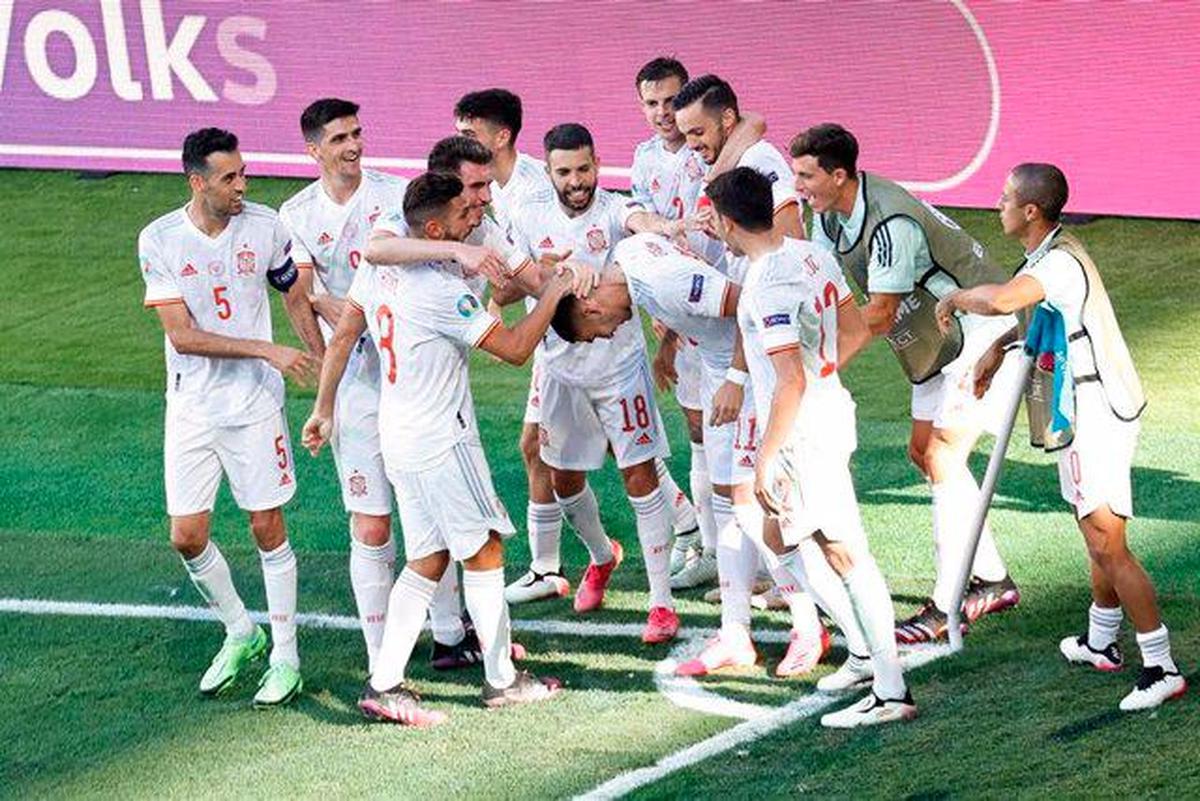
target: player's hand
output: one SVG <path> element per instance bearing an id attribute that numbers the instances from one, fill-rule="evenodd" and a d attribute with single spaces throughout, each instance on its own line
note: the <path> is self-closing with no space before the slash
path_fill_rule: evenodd
<path id="1" fill-rule="evenodd" d="M 561 254 L 557 254 L 550 252 L 545 252 L 540 255 L 537 262 L 540 269 L 544 269 L 553 267 L 559 263 L 568 259 L 574 251 L 570 249 Z"/>
<path id="2" fill-rule="evenodd" d="M 459 243 L 456 248 L 456 260 L 463 266 L 465 275 L 470 276 L 483 275 L 489 282 L 498 287 L 503 287 L 509 282 L 508 268 L 507 264 L 502 256 L 492 248 L 464 243 Z"/>
<path id="3" fill-rule="evenodd" d="M 940 331 L 944 334 L 949 332 L 953 323 L 956 307 L 954 303 L 958 290 L 952 292 L 940 300 L 935 309 L 935 317 Z"/>
<path id="4" fill-rule="evenodd" d="M 567 274 L 570 278 L 569 292 L 580 298 L 585 298 L 599 285 L 600 274 L 591 266 L 580 262 L 564 261 L 558 264 L 555 271 L 559 275 Z"/>
<path id="5" fill-rule="evenodd" d="M 301 437 L 302 446 L 306 448 L 313 457 L 317 456 L 324 444 L 330 440 L 332 431 L 332 418 L 318 414 L 315 410 L 303 426 Z"/>
<path id="6" fill-rule="evenodd" d="M 308 299 L 315 313 L 324 320 L 330 327 L 336 328 L 343 312 L 345 307 L 345 301 L 328 294 L 309 294 Z"/>
<path id="7" fill-rule="evenodd" d="M 786 479 L 781 477 L 778 464 L 779 454 L 768 457 L 760 453 L 755 469 L 754 493 L 757 501 L 767 515 L 777 517 L 783 515 L 786 509 L 785 499 L 786 489 Z"/>
<path id="8" fill-rule="evenodd" d="M 995 374 L 1003 363 L 1005 354 L 1003 349 L 993 344 L 984 353 L 977 362 L 974 369 L 974 381 L 973 390 L 976 398 L 982 398 L 990 386 Z"/>
<path id="9" fill-rule="evenodd" d="M 267 359 L 269 363 L 282 373 L 292 378 L 303 386 L 311 386 L 319 375 L 321 360 L 306 351 L 299 350 L 288 346 L 273 344 L 268 353 Z"/>
<path id="10" fill-rule="evenodd" d="M 662 341 L 668 330 L 667 326 L 659 320 L 651 318 L 651 324 L 652 334 L 657 340 Z"/>
<path id="11" fill-rule="evenodd" d="M 678 380 L 678 375 L 675 365 L 677 349 L 673 339 L 668 339 L 663 341 L 652 363 L 652 371 L 656 386 L 659 390 L 666 391 L 674 387 Z"/>
<path id="12" fill-rule="evenodd" d="M 716 212 L 707 196 L 702 196 L 698 202 L 696 213 L 688 218 L 689 230 L 699 231 L 712 238 L 719 238 L 716 226 Z"/>
<path id="13" fill-rule="evenodd" d="M 744 397 L 744 388 L 739 384 L 726 380 L 713 396 L 710 424 L 715 427 L 736 421 L 742 408 Z"/>

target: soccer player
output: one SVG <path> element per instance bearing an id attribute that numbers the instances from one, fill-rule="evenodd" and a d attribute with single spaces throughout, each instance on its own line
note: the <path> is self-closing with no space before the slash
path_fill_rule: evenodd
<path id="1" fill-rule="evenodd" d="M 600 468 L 610 447 L 634 509 L 650 586 L 650 610 L 642 641 L 653 644 L 671 639 L 679 629 L 669 584 L 669 547 L 674 522 L 665 496 L 678 494 L 677 488 L 661 488 L 655 461 L 670 453 L 657 409 L 639 321 L 629 321 L 611 339 L 588 344 L 570 344 L 549 333 L 542 358 L 540 443 L 542 460 L 551 467 L 554 493 L 564 512 L 589 551 L 592 560 L 576 592 L 574 607 L 581 614 L 600 607 L 612 572 L 622 559 L 620 544 L 605 534 L 595 496 L 586 483 L 586 472 Z M 597 268 L 607 262 L 613 246 L 629 232 L 652 231 L 677 236 L 684 230 L 685 221 L 668 221 L 643 209 L 639 204 L 598 188 L 598 162 L 590 132 L 582 125 L 567 122 L 548 130 L 543 140 L 554 196 L 535 198 L 513 212 L 511 234 L 532 259 L 552 261 L 566 255 Z"/>
<path id="2" fill-rule="evenodd" d="M 632 162 L 631 187 L 633 198 L 647 208 L 670 220 L 696 216 L 705 179 L 731 167 L 765 133 L 765 124 L 758 115 L 748 114 L 736 125 L 716 162 L 710 169 L 695 151 L 686 146 L 686 138 L 676 125 L 673 99 L 688 81 L 688 72 L 682 63 L 672 58 L 658 57 L 645 64 L 636 75 L 635 84 L 642 113 L 654 135 L 637 146 Z M 690 488 L 696 511 L 698 531 L 676 533 L 671 554 L 671 589 L 684 589 L 703 585 L 717 578 L 716 549 L 717 529 L 712 509 L 712 487 L 705 461 L 701 391 L 702 373 L 699 355 L 690 341 L 656 325 L 656 331 L 666 343 L 655 360 L 655 375 L 663 389 L 673 382 L 675 395 L 687 422 L 691 451 Z M 714 265 L 723 266 L 726 251 L 720 240 L 698 230 L 687 232 L 690 248 Z"/>
<path id="3" fill-rule="evenodd" d="M 306 301 L 295 289 L 296 274 L 289 235 L 271 208 L 244 201 L 247 182 L 236 135 L 215 127 L 190 132 L 183 143 L 182 160 L 192 197 L 184 206 L 160 217 L 143 229 L 137 241 L 147 307 L 154 307 L 164 330 L 167 376 L 164 467 L 171 540 L 195 586 L 227 630 L 224 643 L 200 681 L 200 693 L 209 696 L 228 690 L 250 663 L 267 653 L 267 635 L 249 618 L 225 560 L 211 536 L 211 513 L 223 472 L 237 504 L 247 512 L 262 566 L 271 630 L 270 662 L 253 699 L 256 707 L 285 704 L 303 691 L 295 625 L 297 566 L 285 529 L 282 507 L 294 495 L 295 479 L 289 435 L 283 410 L 284 384 L 281 373 L 309 381 L 320 364 L 314 355 L 273 343 L 267 286 L 290 293 L 288 303 Z"/>
<path id="4" fill-rule="evenodd" d="M 585 298 L 565 297 L 560 303 L 551 326 L 566 342 L 587 342 L 612 336 L 620 325 L 631 319 L 638 306 L 679 334 L 693 341 L 703 367 L 702 391 L 704 434 L 708 456 L 705 466 L 722 514 L 722 530 L 731 521 L 733 493 L 753 493 L 754 460 L 743 458 L 753 450 L 750 432 L 756 421 L 753 396 L 746 392 L 734 423 L 720 426 L 711 425 L 718 390 L 735 361 L 736 325 L 735 317 L 740 288 L 703 260 L 661 236 L 647 233 L 625 238 L 614 248 L 611 264 L 602 271 L 597 288 Z M 750 620 L 749 587 L 722 604 L 722 633 L 699 656 L 678 666 L 679 675 L 701 675 L 727 667 L 752 665 L 758 658 L 749 635 Z M 776 669 L 777 676 L 799 676 L 812 670 L 821 655 L 820 646 L 812 649 L 803 634 L 808 624 L 803 606 L 795 605 L 792 609 L 799 614 L 787 653 Z M 763 559 L 790 600 L 801 580 L 793 560 L 780 560 L 763 541 L 761 513 L 755 514 L 747 536 L 751 549 Z M 852 652 L 866 653 L 856 622 L 851 614 L 848 636 Z M 731 530 L 739 536 L 731 543 L 726 539 L 723 547 L 742 548 L 740 532 L 735 525 Z"/>
<path id="5" fill-rule="evenodd" d="M 566 277 L 553 277 L 543 289 L 544 302 L 511 331 L 484 309 L 476 291 L 447 263 L 432 261 L 420 266 L 361 266 L 347 296 L 349 302 L 328 349 L 313 413 L 304 429 L 304 444 L 315 453 L 331 437 L 339 383 L 352 349 L 369 327 L 382 368 L 379 425 L 384 463 L 401 516 L 407 562 L 391 590 L 384 635 L 374 669 L 358 705 L 368 717 L 414 726 L 436 725 L 446 719 L 444 713 L 424 707 L 403 677 L 436 587 L 452 561 L 464 564 L 464 594 L 484 654 L 483 704 L 494 707 L 545 700 L 557 693 L 558 685 L 515 669 L 511 656 L 510 624 L 504 594 L 502 539 L 515 531 L 494 489 L 480 440 L 468 379 L 468 351 L 475 346 L 514 364 L 524 363 L 547 328 L 555 305 L 569 285 Z M 406 192 L 403 213 L 410 232 L 434 240 L 463 240 L 473 227 L 473 210 L 456 175 L 427 173 L 413 180 Z"/>
<path id="6" fill-rule="evenodd" d="M 1026 259 L 1013 278 L 1002 284 L 986 284 L 950 293 L 937 304 L 938 324 L 948 331 L 957 313 L 1004 316 L 1034 307 L 1034 327 L 1058 317 L 1061 329 L 1055 380 L 1073 393 L 1073 401 L 1056 396 L 1052 389 L 1038 400 L 1028 394 L 1033 443 L 1058 451 L 1060 487 L 1064 500 L 1072 506 L 1089 555 L 1093 601 L 1085 634 L 1062 639 L 1059 650 L 1070 663 L 1090 665 L 1102 671 L 1118 671 L 1124 662 L 1116 640 L 1124 609 L 1133 623 L 1143 665 L 1134 689 L 1119 702 L 1121 711 L 1153 708 L 1186 692 L 1186 683 L 1171 655 L 1168 631 L 1161 618 L 1152 581 L 1126 543 L 1126 522 L 1132 515 L 1130 471 L 1146 399 L 1098 269 L 1081 242 L 1061 226 L 1060 217 L 1068 198 L 1068 182 L 1058 166 L 1027 162 L 1014 168 L 1007 178 L 998 206 L 1003 232 L 1023 244 Z M 1002 360 L 1004 347 L 1018 338 L 1015 327 L 990 346 L 976 368 L 974 393 L 983 395 Z M 1052 411 L 1070 426 L 1034 426 L 1035 408 L 1048 420 Z"/>
<path id="7" fill-rule="evenodd" d="M 814 210 L 813 239 L 831 250 L 846 273 L 870 299 L 864 310 L 873 335 L 886 336 L 912 386 L 909 457 L 931 484 L 937 580 L 931 596 L 911 618 L 898 625 L 896 636 L 904 644 L 945 638 L 949 605 L 962 589 L 953 586 L 965 553 L 969 523 L 980 493 L 966 460 L 982 431 L 996 427 L 998 392 L 977 400 L 972 392 L 972 368 L 977 358 L 1012 321 L 966 315 L 945 336 L 938 329 L 932 313 L 938 298 L 957 288 L 1004 280 L 1006 273 L 990 260 L 983 247 L 946 216 L 889 180 L 857 170 L 858 143 L 850 132 L 835 124 L 822 124 L 797 134 L 790 146 L 796 186 Z M 1000 556 L 989 528 L 985 528 L 972 567 L 972 577 L 963 606 L 968 621 L 1018 604 L 1020 595 Z M 1004 372 L 1001 383 L 1010 383 L 1014 367 Z"/>
<path id="8" fill-rule="evenodd" d="M 787 238 L 774 228 L 771 182 L 751 168 L 739 168 L 714 180 L 707 189 L 717 215 L 716 227 L 733 252 L 750 259 L 736 314 L 755 391 L 758 422 L 762 428 L 753 489 L 769 525 L 764 537 L 774 550 L 811 536 L 819 545 L 830 565 L 841 577 L 870 651 L 870 662 L 854 652 L 839 672 L 873 679 L 872 692 L 850 707 L 822 716 L 822 725 L 845 729 L 913 718 L 917 711 L 903 678 L 894 637 L 894 613 L 887 585 L 870 551 L 860 517 L 848 460 L 856 447 L 854 403 L 840 381 L 838 367 L 869 340 L 869 334 L 839 268 L 827 251 L 812 243 Z M 841 315 L 859 319 L 852 326 L 838 326 Z M 839 351 L 844 339 L 848 352 Z"/>
<path id="9" fill-rule="evenodd" d="M 504 232 L 509 232 L 514 211 L 534 199 L 551 200 L 555 196 L 544 163 L 516 150 L 516 141 L 522 125 L 522 108 L 520 98 L 507 90 L 496 88 L 469 93 L 461 98 L 455 106 L 456 127 L 461 134 L 478 140 L 493 152 L 495 177 L 491 185 L 491 209 Z M 571 585 L 562 573 L 560 548 L 563 514 L 554 495 L 549 469 L 541 459 L 538 428 L 541 418 L 542 347 L 535 354 L 520 440 L 520 447 L 528 480 L 527 530 L 532 562 L 528 571 L 509 585 L 505 595 L 511 604 L 569 595 Z M 685 531 L 696 528 L 695 514 L 686 497 L 679 491 L 661 461 L 658 468 L 666 484 L 675 488 L 671 497 L 674 529 Z M 547 253 L 538 261 L 547 264 L 570 255 L 566 253 Z M 525 305 L 528 311 L 533 301 L 528 299 Z"/>

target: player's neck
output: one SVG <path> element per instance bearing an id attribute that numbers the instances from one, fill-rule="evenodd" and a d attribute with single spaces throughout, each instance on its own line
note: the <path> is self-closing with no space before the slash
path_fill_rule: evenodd
<path id="1" fill-rule="evenodd" d="M 496 151 L 493 156 L 494 177 L 497 183 L 502 187 L 506 186 L 512 176 L 517 158 L 517 151 L 513 148 L 505 148 Z"/>
<path id="2" fill-rule="evenodd" d="M 849 178 L 842 187 L 837 201 L 833 205 L 833 210 L 843 216 L 848 217 L 852 215 L 858 195 L 859 180 L 856 176 L 855 178 Z"/>
<path id="3" fill-rule="evenodd" d="M 322 174 L 321 180 L 322 186 L 328 197 L 339 205 L 343 205 L 351 199 L 362 183 L 362 174 L 360 171 L 356 176 L 343 176 L 336 174 Z"/>
<path id="4" fill-rule="evenodd" d="M 668 152 L 675 153 L 679 152 L 686 142 L 686 137 L 680 136 L 671 140 L 664 137 L 660 137 L 664 147 Z"/>
<path id="5" fill-rule="evenodd" d="M 229 223 L 229 217 L 208 214 L 199 198 L 194 197 L 185 207 L 185 211 L 190 220 L 199 231 L 212 238 L 218 237 L 227 227 Z"/>
<path id="6" fill-rule="evenodd" d="M 782 233 L 772 228 L 771 230 L 759 233 L 742 232 L 740 248 L 749 259 L 755 260 L 775 252 L 782 246 L 784 237 Z"/>
<path id="7" fill-rule="evenodd" d="M 1038 220 L 1029 224 L 1019 238 L 1026 254 L 1030 254 L 1044 241 L 1048 234 L 1057 227 L 1057 223 L 1051 223 L 1045 220 Z"/>

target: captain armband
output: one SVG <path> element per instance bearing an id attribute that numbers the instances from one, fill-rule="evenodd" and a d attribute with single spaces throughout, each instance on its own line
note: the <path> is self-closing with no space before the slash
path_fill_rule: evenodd
<path id="1" fill-rule="evenodd" d="M 275 289 L 281 292 L 287 292 L 295 282 L 298 276 L 298 270 L 293 260 L 289 257 L 285 262 L 275 268 L 267 270 L 267 279 L 270 285 Z"/>

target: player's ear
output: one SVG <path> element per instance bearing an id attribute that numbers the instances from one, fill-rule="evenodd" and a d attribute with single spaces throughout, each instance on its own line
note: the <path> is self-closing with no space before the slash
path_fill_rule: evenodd
<path id="1" fill-rule="evenodd" d="M 305 141 L 306 150 L 309 155 L 314 161 L 318 161 L 318 148 L 317 143 L 307 139 Z"/>
<path id="2" fill-rule="evenodd" d="M 445 229 L 440 220 L 436 218 L 430 218 L 424 222 L 422 228 L 425 238 L 432 240 L 441 240 L 445 238 Z"/>
<path id="3" fill-rule="evenodd" d="M 735 127 L 737 123 L 737 113 L 731 108 L 724 108 L 721 113 L 721 118 L 722 126 L 728 131 Z"/>
<path id="4" fill-rule="evenodd" d="M 196 172 L 188 173 L 188 183 L 190 188 L 193 193 L 201 193 L 205 190 L 207 183 L 203 175 Z"/>
<path id="5" fill-rule="evenodd" d="M 496 139 L 498 148 L 503 148 L 509 146 L 512 141 L 512 133 L 510 129 L 506 128 L 498 128 L 496 135 Z"/>

